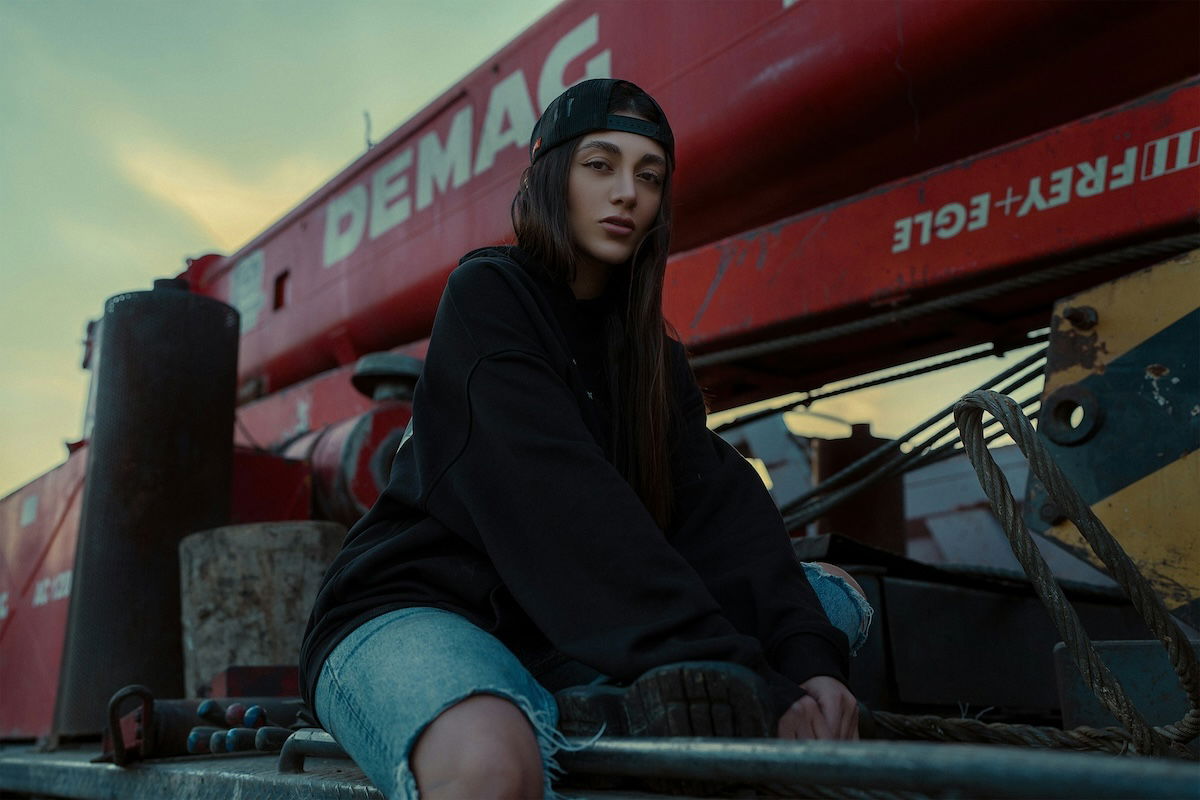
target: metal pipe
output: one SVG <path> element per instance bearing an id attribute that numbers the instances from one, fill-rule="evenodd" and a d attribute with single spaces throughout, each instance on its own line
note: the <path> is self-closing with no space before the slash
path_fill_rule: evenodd
<path id="1" fill-rule="evenodd" d="M 349 759 L 349 757 L 344 750 L 329 733 L 321 729 L 302 729 L 294 733 L 283 743 L 278 760 L 278 771 L 282 773 L 294 774 L 303 772 L 305 757 Z"/>
<path id="2" fill-rule="evenodd" d="M 559 752 L 555 757 L 567 772 L 661 778 L 886 789 L 894 792 L 913 791 L 939 796 L 983 798 L 1075 798 L 1093 800 L 1104 798 L 1200 798 L 1200 768 L 1192 763 L 1085 753 L 1043 751 L 1014 747 L 898 742 L 850 742 L 725 739 L 630 739 L 602 739 L 587 747 L 585 739 L 569 739 L 580 750 Z"/>

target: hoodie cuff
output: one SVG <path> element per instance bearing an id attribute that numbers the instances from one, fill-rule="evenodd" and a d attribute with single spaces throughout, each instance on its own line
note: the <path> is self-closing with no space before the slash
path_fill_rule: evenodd
<path id="1" fill-rule="evenodd" d="M 771 672 L 766 677 L 772 700 L 772 715 L 770 735 L 775 735 L 779 720 L 786 711 L 798 700 L 808 694 L 798 684 L 775 672 Z"/>
<path id="2" fill-rule="evenodd" d="M 849 642 L 841 631 L 832 628 L 828 635 L 809 632 L 801 632 L 790 635 L 778 643 L 772 650 L 770 659 L 776 670 L 798 685 L 811 678 L 820 675 L 830 676 L 848 686 L 849 660 Z"/>

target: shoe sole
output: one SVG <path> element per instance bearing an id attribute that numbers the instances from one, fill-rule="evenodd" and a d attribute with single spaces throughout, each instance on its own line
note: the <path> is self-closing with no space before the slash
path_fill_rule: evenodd
<path id="1" fill-rule="evenodd" d="M 769 737 L 769 711 L 771 700 L 765 681 L 747 667 L 723 662 L 686 662 L 660 667 L 645 673 L 627 688 L 609 687 L 577 687 L 559 692 L 560 728 L 568 735 L 595 735 L 604 723 L 606 735 L 644 737 Z"/>

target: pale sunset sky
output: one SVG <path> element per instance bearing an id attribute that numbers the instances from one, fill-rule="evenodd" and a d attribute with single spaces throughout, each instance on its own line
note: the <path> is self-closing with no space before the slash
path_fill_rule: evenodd
<path id="1" fill-rule="evenodd" d="M 557 4 L 557 0 L 218 0 L 0 0 L 0 498 L 64 460 L 64 442 L 80 435 L 89 374 L 80 368 L 85 325 L 100 315 L 105 298 L 123 291 L 149 289 L 154 278 L 178 275 L 187 257 L 210 252 L 231 253 L 319 187 L 365 150 L 364 110 L 370 112 L 374 142 L 390 132 Z M 1005 366 L 994 358 L 906 387 L 902 390 L 921 402 L 886 402 L 892 389 L 867 391 L 820 403 L 813 409 L 854 421 L 873 420 L 876 433 L 896 434 Z"/>

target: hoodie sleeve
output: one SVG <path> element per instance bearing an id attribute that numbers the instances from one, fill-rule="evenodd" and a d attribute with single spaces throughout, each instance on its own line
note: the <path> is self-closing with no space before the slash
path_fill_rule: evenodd
<path id="1" fill-rule="evenodd" d="M 777 715 L 804 693 L 794 683 L 770 668 L 758 639 L 734 628 L 695 570 L 668 541 L 627 482 L 608 461 L 584 423 L 578 399 L 554 362 L 553 334 L 509 277 L 485 268 L 459 269 L 452 277 L 438 314 L 426 364 L 414 401 L 414 433 L 410 442 L 424 487 L 420 503 L 429 514 L 485 552 L 511 594 L 551 643 L 566 655 L 618 679 L 631 679 L 654 666 L 686 660 L 720 660 L 741 663 L 764 676 L 773 693 Z"/>
<path id="2" fill-rule="evenodd" d="M 702 578 L 728 618 L 742 631 L 754 635 L 762 644 L 773 667 L 798 684 L 816 675 L 827 675 L 847 683 L 848 645 L 845 635 L 829 622 L 813 589 L 793 553 L 785 525 L 774 502 L 755 470 L 733 447 L 707 428 L 705 406 L 681 344 L 671 341 L 671 363 L 678 404 L 672 462 L 675 491 L 675 513 L 670 540 Z"/>

